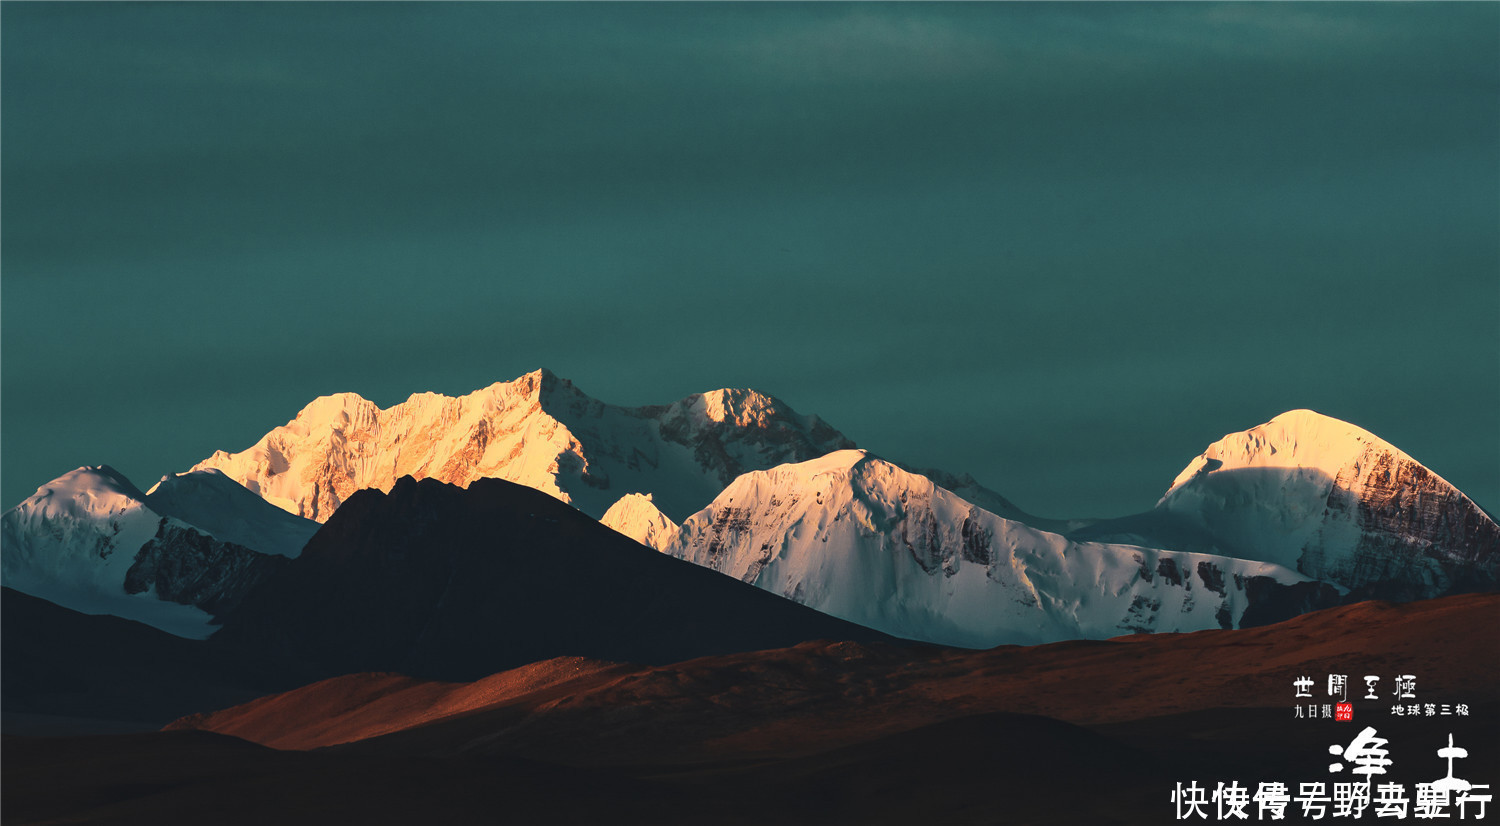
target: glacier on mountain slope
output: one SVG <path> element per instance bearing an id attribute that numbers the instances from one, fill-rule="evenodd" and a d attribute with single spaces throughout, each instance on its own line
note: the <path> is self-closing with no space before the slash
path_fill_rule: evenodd
<path id="1" fill-rule="evenodd" d="M 152 510 L 164 516 L 174 517 L 217 539 L 246 547 L 267 554 L 295 558 L 319 527 L 318 523 L 290 515 L 268 503 L 214 468 L 165 476 L 147 492 L 145 500 Z"/>
<path id="2" fill-rule="evenodd" d="M 190 571 L 198 581 L 189 583 L 192 594 L 222 597 L 217 579 L 227 572 L 205 569 L 196 557 L 210 553 L 212 568 L 244 569 L 263 548 L 270 555 L 295 556 L 318 526 L 274 508 L 218 473 L 193 473 L 164 478 L 149 494 L 143 493 L 119 472 L 107 466 L 80 467 L 52 481 L 0 517 L 0 571 L 4 585 L 84 613 L 114 615 L 136 620 L 183 637 L 204 638 L 214 631 L 211 613 L 181 601 L 181 593 L 159 594 L 157 585 L 173 586 L 172 578 Z M 259 541 L 262 548 L 243 548 L 236 540 Z M 212 525 L 225 533 L 221 537 L 201 525 Z"/>
<path id="3" fill-rule="evenodd" d="M 1308 578 L 1275 564 L 1127 546 L 1075 542 L 987 512 L 926 479 L 859 450 L 845 450 L 810 461 L 742 475 L 703 510 L 687 519 L 664 551 L 847 620 L 910 639 L 977 648 L 1081 638 L 1103 638 L 1141 631 L 1186 631 L 1237 626 L 1249 606 L 1251 581 L 1292 585 Z"/>
<path id="4" fill-rule="evenodd" d="M 462 486 L 484 477 L 500 478 L 542 490 L 598 519 L 625 491 L 650 491 L 656 506 L 673 519 L 694 511 L 743 471 L 807 459 L 854 444 L 816 417 L 799 415 L 783 402 L 751 390 L 718 390 L 690 396 L 670 405 L 628 408 L 600 403 L 544 369 L 455 398 L 424 392 L 385 410 L 351 392 L 315 399 L 287 424 L 271 431 L 250 449 L 233 455 L 220 450 L 193 469 L 216 469 L 284 510 L 322 522 L 355 490 L 373 487 L 387 492 L 399 477 L 432 478 Z"/>
<path id="5" fill-rule="evenodd" d="M 1397 448 L 1357 426 L 1308 410 L 1293 410 L 1246 431 L 1227 435 L 1207 448 L 1182 471 L 1152 511 L 1131 517 L 1100 522 L 1070 534 L 1075 538 L 1144 543 L 1160 547 L 1211 552 L 1276 563 L 1368 596 L 1405 599 L 1495 587 L 1500 563 L 1500 526 L 1464 494 Z"/>
<path id="6" fill-rule="evenodd" d="M 631 493 L 624 496 L 611 506 L 600 520 L 602 524 L 651 548 L 662 551 L 673 538 L 678 526 L 655 507 L 652 494 Z"/>

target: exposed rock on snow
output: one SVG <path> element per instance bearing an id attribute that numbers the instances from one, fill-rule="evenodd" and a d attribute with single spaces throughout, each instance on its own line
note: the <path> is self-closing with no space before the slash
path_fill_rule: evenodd
<path id="1" fill-rule="evenodd" d="M 154 593 L 158 599 L 193 606 L 215 616 L 222 616 L 234 608 L 250 589 L 273 574 L 289 561 L 287 557 L 263 554 L 236 544 L 222 541 L 178 520 L 164 517 L 156 535 L 139 550 L 131 567 L 127 570 L 123 586 L 127 594 Z"/>

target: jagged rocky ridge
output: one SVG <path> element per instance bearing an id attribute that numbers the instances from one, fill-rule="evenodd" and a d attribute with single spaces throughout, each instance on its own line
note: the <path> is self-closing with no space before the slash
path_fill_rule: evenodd
<path id="1" fill-rule="evenodd" d="M 287 557 L 265 554 L 233 543 L 222 541 L 178 520 L 163 517 L 156 535 L 136 553 L 133 564 L 126 572 L 123 588 L 126 594 L 153 593 L 158 599 L 196 607 L 214 616 L 219 616 L 233 609 L 252 588 L 271 576 L 289 561 Z"/>
<path id="2" fill-rule="evenodd" d="M 464 487 L 480 478 L 499 478 L 542 490 L 598 519 L 632 493 L 650 494 L 653 506 L 672 522 L 692 514 L 742 473 L 813 459 L 835 450 L 855 448 L 855 443 L 815 415 L 800 415 L 782 400 L 750 389 L 723 389 L 694 394 L 667 405 L 623 407 L 594 400 L 567 380 L 543 369 L 456 398 L 433 393 L 414 394 L 407 401 L 384 409 L 352 392 L 320 397 L 247 450 L 232 454 L 220 450 L 193 469 L 217 469 L 284 510 L 322 523 L 357 489 L 389 490 L 399 477 L 430 478 Z M 1012 518 L 1039 522 L 972 478 L 942 475 L 979 503 Z"/>
<path id="3" fill-rule="evenodd" d="M 810 458 L 854 444 L 815 416 L 802 416 L 778 399 L 749 390 L 721 390 L 695 394 L 671 404 L 629 408 L 600 403 L 545 369 L 456 398 L 424 392 L 385 410 L 351 392 L 322 397 L 307 405 L 291 422 L 270 432 L 250 449 L 234 454 L 219 451 L 193 469 L 217 469 L 283 509 L 322 523 L 356 490 L 367 488 L 388 491 L 397 479 L 407 475 L 465 486 L 481 478 L 500 478 L 541 490 L 599 519 L 622 494 L 652 492 L 657 507 L 675 519 L 694 511 L 742 472 Z"/>

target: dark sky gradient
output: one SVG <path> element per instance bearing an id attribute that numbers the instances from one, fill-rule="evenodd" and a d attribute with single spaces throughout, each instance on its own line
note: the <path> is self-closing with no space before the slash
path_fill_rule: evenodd
<path id="1" fill-rule="evenodd" d="M 1150 507 L 1179 470 L 1211 440 L 1301 406 L 1349 420 L 1395 443 L 1494 511 L 1500 499 L 1500 4 L 859 5 L 523 4 L 5 4 L 3 8 L 3 506 L 79 464 L 112 463 L 143 487 L 220 449 L 242 450 L 318 395 L 350 389 L 387 406 L 421 390 L 459 394 L 545 365 L 605 402 L 644 405 L 722 386 L 755 387 L 823 417 L 869 449 L 898 461 L 968 472 L 1041 516 L 1113 516 Z"/>

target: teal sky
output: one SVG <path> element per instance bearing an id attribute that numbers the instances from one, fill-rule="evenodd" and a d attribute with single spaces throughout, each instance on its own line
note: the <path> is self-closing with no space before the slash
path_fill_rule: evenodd
<path id="1" fill-rule="evenodd" d="M 754 387 L 822 416 L 867 448 L 898 461 L 967 473 L 1044 516 L 1114 516 L 1150 507 L 1180 469 L 1210 441 L 1301 406 L 1349 420 L 1395 443 L 1495 512 L 1500 493 L 1500 4 L 297 4 L 6 4 L 0 7 L 0 430 L 5 508 L 77 465 L 111 463 L 143 487 L 220 449 L 242 450 L 316 396 L 348 389 L 388 406 L 420 390 L 459 394 L 545 365 L 602 401 L 645 405 L 723 386 Z"/>

